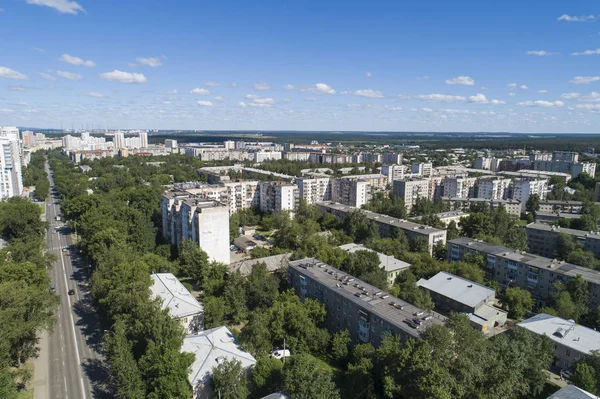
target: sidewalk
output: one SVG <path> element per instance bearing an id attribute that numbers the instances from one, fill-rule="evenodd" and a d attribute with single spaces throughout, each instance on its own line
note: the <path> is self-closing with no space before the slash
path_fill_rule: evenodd
<path id="1" fill-rule="evenodd" d="M 38 357 L 34 361 L 34 377 L 32 382 L 32 386 L 34 390 L 34 399 L 50 399 L 49 390 L 49 372 L 48 349 L 48 334 L 45 330 L 41 335 L 39 343 L 40 350 Z"/>

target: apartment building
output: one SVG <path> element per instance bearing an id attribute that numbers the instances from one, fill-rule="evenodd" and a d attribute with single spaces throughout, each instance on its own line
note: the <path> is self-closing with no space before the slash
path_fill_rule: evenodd
<path id="1" fill-rule="evenodd" d="M 479 180 L 477 189 L 477 193 L 476 197 L 481 198 L 493 200 L 501 200 L 506 198 L 509 191 L 511 180 L 501 177 L 499 178 L 483 179 Z"/>
<path id="2" fill-rule="evenodd" d="M 423 310 L 412 305 L 379 289 L 314 258 L 306 258 L 290 262 L 288 268 L 288 281 L 303 301 L 308 298 L 317 300 L 325 305 L 326 313 L 325 325 L 331 333 L 347 329 L 353 341 L 359 343 L 371 343 L 376 346 L 380 345 L 383 334 L 393 334 L 398 336 L 404 341 L 413 338 L 418 338 L 430 325 L 441 325 L 444 319 L 427 315 Z"/>
<path id="3" fill-rule="evenodd" d="M 150 288 L 152 299 L 160 299 L 162 308 L 168 310 L 172 318 L 179 321 L 183 326 L 185 334 L 191 334 L 202 330 L 204 325 L 204 312 L 203 305 L 196 300 L 196 299 L 172 273 L 156 273 L 151 275 L 153 283 Z"/>
<path id="4" fill-rule="evenodd" d="M 475 186 L 478 178 L 460 177 L 455 177 L 453 178 L 445 178 L 443 185 L 443 190 L 444 196 L 455 198 L 470 198 L 475 196 Z"/>
<path id="5" fill-rule="evenodd" d="M 312 204 L 316 202 L 327 201 L 331 200 L 331 186 L 330 184 L 331 178 L 327 177 L 299 177 L 294 179 L 299 191 L 299 197 L 305 200 L 307 203 Z"/>
<path id="6" fill-rule="evenodd" d="M 187 238 L 193 241 L 206 252 L 210 259 L 227 264 L 230 263 L 229 238 L 229 211 L 226 205 L 216 201 L 196 196 L 186 192 L 176 191 L 163 194 L 161 201 L 161 210 L 163 226 L 163 236 L 173 245 L 177 245 Z"/>
<path id="7" fill-rule="evenodd" d="M 362 180 L 368 182 L 371 188 L 372 193 L 378 192 L 382 192 L 386 191 L 388 184 L 388 177 L 381 174 L 366 174 L 362 175 L 354 175 L 344 176 L 339 179 L 348 179 L 353 180 L 357 179 Z"/>
<path id="8" fill-rule="evenodd" d="M 221 182 L 218 184 L 199 184 L 186 188 L 181 187 L 180 190 L 197 197 L 202 198 L 210 199 L 227 205 L 229 209 L 229 213 L 232 214 L 240 210 L 251 208 L 259 208 L 260 194 L 258 187 L 258 181 L 243 181 L 235 181 Z M 210 181 L 217 181 L 216 177 L 224 177 L 220 175 L 208 174 Z M 216 176 L 212 180 L 211 176 Z"/>
<path id="9" fill-rule="evenodd" d="M 525 228 L 527 235 L 529 250 L 533 253 L 550 258 L 556 257 L 556 240 L 561 233 L 569 235 L 572 239 L 580 244 L 584 250 L 592 252 L 596 257 L 600 257 L 600 233 L 596 232 L 591 232 L 566 228 L 540 223 L 530 223 Z"/>
<path id="10" fill-rule="evenodd" d="M 419 175 L 423 177 L 428 177 L 432 175 L 433 171 L 433 164 L 431 163 L 413 163 L 412 166 L 412 173 L 415 174 Z"/>
<path id="11" fill-rule="evenodd" d="M 416 202 L 417 198 L 425 198 L 430 199 L 430 181 L 427 179 L 418 179 L 406 179 L 393 181 L 392 192 L 394 196 L 397 196 L 403 199 L 407 210 L 409 213 Z"/>
<path id="12" fill-rule="evenodd" d="M 398 153 L 383 153 L 382 156 L 382 163 L 388 163 L 400 165 L 402 164 L 402 154 Z"/>
<path id="13" fill-rule="evenodd" d="M 284 157 L 282 158 L 288 160 L 293 161 L 308 161 L 310 157 L 310 153 L 306 152 L 284 152 L 282 156 Z"/>
<path id="14" fill-rule="evenodd" d="M 498 282 L 503 286 L 518 287 L 528 290 L 537 302 L 538 306 L 544 306 L 553 293 L 553 283 L 557 281 L 566 282 L 580 274 L 588 283 L 592 306 L 600 306 L 600 272 L 587 268 L 505 247 L 469 238 L 458 238 L 448 242 L 448 260 L 454 262 L 461 261 L 467 253 L 479 253 L 486 259 L 486 277 Z"/>
<path id="15" fill-rule="evenodd" d="M 503 160 L 498 158 L 492 157 L 478 157 L 475 162 L 475 168 L 478 169 L 485 170 L 489 170 L 494 172 L 498 170 L 499 168 L 500 162 Z"/>
<path id="16" fill-rule="evenodd" d="M 22 167 L 23 162 L 22 155 L 22 148 L 19 134 L 19 130 L 15 127 L 8 126 L 0 127 L 0 145 L 2 149 L 0 152 L 0 201 L 15 196 L 20 196 L 23 192 Z"/>
<path id="17" fill-rule="evenodd" d="M 496 208 L 501 206 L 505 208 L 506 212 L 511 215 L 517 216 L 521 216 L 521 202 L 517 200 L 504 200 L 500 199 L 496 200 L 481 198 L 451 198 L 443 197 L 442 201 L 449 204 L 451 210 L 458 210 L 469 211 L 471 204 L 486 204 L 490 209 L 491 212 Z"/>
<path id="18" fill-rule="evenodd" d="M 583 202 L 581 201 L 571 201 L 545 200 L 540 202 L 538 211 L 543 212 L 562 212 L 578 214 L 582 212 Z"/>
<path id="19" fill-rule="evenodd" d="M 461 219 L 468 217 L 469 213 L 464 212 L 460 210 L 454 210 L 456 211 L 451 211 L 434 214 L 434 216 L 438 217 L 441 223 L 443 223 L 446 227 L 450 222 L 454 222 L 457 226 Z M 419 221 L 424 217 L 420 216 L 415 217 L 410 218 L 415 221 Z"/>
<path id="20" fill-rule="evenodd" d="M 480 331 L 485 332 L 497 325 L 505 325 L 507 318 L 507 313 L 500 309 L 494 307 L 495 301 L 495 290 L 446 272 L 440 272 L 429 279 L 420 279 L 417 283 L 418 287 L 428 292 L 437 309 L 445 313 L 454 312 L 460 312 L 465 313 L 469 316 L 472 325 Z"/>
<path id="21" fill-rule="evenodd" d="M 258 151 L 253 154 L 254 156 L 254 162 L 259 163 L 260 163 L 271 160 L 278 160 L 282 159 L 282 153 L 279 151 Z"/>
<path id="22" fill-rule="evenodd" d="M 559 317 L 543 313 L 540 313 L 517 324 L 517 326 L 537 335 L 547 337 L 554 343 L 554 360 L 553 365 L 559 368 L 569 369 L 574 367 L 578 361 L 587 355 L 591 355 L 595 351 L 600 351 L 600 332 L 575 323 L 573 320 L 566 320 Z"/>
<path id="23" fill-rule="evenodd" d="M 446 240 L 446 230 L 442 230 L 408 221 L 403 219 L 399 219 L 365 210 L 359 210 L 365 214 L 367 218 L 376 224 L 382 237 L 389 237 L 395 229 L 402 231 L 407 237 L 410 240 L 417 238 L 424 238 L 428 244 L 431 254 L 435 245 L 439 243 L 445 244 Z M 343 220 L 349 212 L 358 210 L 357 208 L 333 202 L 322 202 L 316 204 L 317 208 L 322 212 L 330 213 Z"/>
<path id="24" fill-rule="evenodd" d="M 530 196 L 537 194 L 541 200 L 545 200 L 547 192 L 548 180 L 538 180 L 520 179 L 513 182 L 512 193 L 512 198 L 521 202 L 521 211 L 523 214 L 526 210 L 526 204 Z"/>
<path id="25" fill-rule="evenodd" d="M 298 187 L 295 185 L 280 181 L 266 181 L 259 183 L 260 197 L 259 207 L 262 212 L 269 212 L 278 213 L 282 211 L 289 211 L 292 217 L 298 205 L 299 201 L 299 196 Z"/>
<path id="26" fill-rule="evenodd" d="M 370 201 L 371 197 L 371 186 L 368 181 L 356 178 L 341 178 L 331 180 L 331 196 L 333 201 L 358 208 Z"/>
<path id="27" fill-rule="evenodd" d="M 382 165 L 381 171 L 382 175 L 387 176 L 388 178 L 388 184 L 393 184 L 393 181 L 397 180 L 401 180 L 405 178 L 405 176 L 408 172 L 408 166 L 404 165 L 399 165 L 393 164 L 391 165 Z"/>

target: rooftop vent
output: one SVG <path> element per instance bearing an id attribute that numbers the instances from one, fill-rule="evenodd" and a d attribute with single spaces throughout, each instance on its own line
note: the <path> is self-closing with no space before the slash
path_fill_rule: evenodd
<path id="1" fill-rule="evenodd" d="M 471 288 L 474 286 L 471 284 L 470 284 L 466 287 Z"/>

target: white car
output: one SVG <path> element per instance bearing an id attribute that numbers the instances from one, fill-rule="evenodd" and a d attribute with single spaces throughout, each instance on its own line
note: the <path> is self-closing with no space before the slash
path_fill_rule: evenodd
<path id="1" fill-rule="evenodd" d="M 271 358 L 275 358 L 280 360 L 284 358 L 285 357 L 290 357 L 291 355 L 290 350 L 286 349 L 285 350 L 279 349 L 278 349 L 271 352 L 270 355 Z"/>

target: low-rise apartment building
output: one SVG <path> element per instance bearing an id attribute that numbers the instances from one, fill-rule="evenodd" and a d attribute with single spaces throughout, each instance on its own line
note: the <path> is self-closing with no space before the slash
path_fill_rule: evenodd
<path id="1" fill-rule="evenodd" d="M 568 201 L 548 200 L 540 201 L 538 212 L 562 212 L 578 214 L 582 212 L 583 202 L 581 201 Z"/>
<path id="2" fill-rule="evenodd" d="M 540 313 L 517 324 L 518 326 L 527 330 L 534 334 L 548 337 L 554 344 L 554 360 L 553 365 L 560 368 L 571 368 L 586 355 L 591 355 L 593 351 L 600 351 L 600 332 L 591 329 L 575 323 L 573 320 L 566 320 L 559 317 L 543 313 Z"/>
<path id="3" fill-rule="evenodd" d="M 435 245 L 439 243 L 443 245 L 446 241 L 446 230 L 443 230 L 401 219 L 395 218 L 385 215 L 365 210 L 360 210 L 366 217 L 377 225 L 379 232 L 382 237 L 389 237 L 395 229 L 402 231 L 407 237 L 410 240 L 417 238 L 422 238 L 429 244 L 430 255 Z M 322 212 L 330 213 L 343 220 L 349 212 L 355 211 L 359 211 L 357 208 L 337 203 L 329 202 L 316 203 L 317 208 Z"/>
<path id="4" fill-rule="evenodd" d="M 518 287 L 528 290 L 537 302 L 538 306 L 544 306 L 553 293 L 553 283 L 557 281 L 565 283 L 579 275 L 587 282 L 592 306 L 600 306 L 600 272 L 595 270 L 556 260 L 481 241 L 468 238 L 459 238 L 448 241 L 448 260 L 454 262 L 463 260 L 464 256 L 469 253 L 479 253 L 485 258 L 486 278 L 499 282 L 502 287 Z"/>
<path id="5" fill-rule="evenodd" d="M 506 212 L 511 215 L 520 216 L 521 212 L 521 202 L 517 200 L 504 200 L 500 199 L 496 200 L 492 200 L 483 198 L 455 198 L 443 197 L 442 201 L 449 204 L 451 210 L 458 210 L 469 211 L 472 204 L 486 204 L 490 209 L 491 212 L 496 208 L 501 206 L 505 208 Z"/>
<path id="6" fill-rule="evenodd" d="M 393 334 L 398 336 L 404 341 L 410 338 L 418 338 L 425 329 L 431 325 L 443 323 L 443 319 L 427 315 L 423 310 L 408 303 L 356 278 L 314 258 L 306 258 L 290 262 L 288 268 L 288 281 L 303 301 L 308 298 L 314 299 L 324 304 L 327 313 L 325 323 L 330 332 L 348 330 L 354 342 L 363 343 L 371 343 L 376 346 L 380 344 L 383 334 Z"/>
<path id="7" fill-rule="evenodd" d="M 151 275 L 154 284 L 150 287 L 152 299 L 161 299 L 161 304 L 163 309 L 168 308 L 172 318 L 178 320 L 182 325 L 186 334 L 195 333 L 202 330 L 204 325 L 204 312 L 203 305 L 196 300 L 196 299 L 172 273 L 156 273 Z"/>
<path id="8" fill-rule="evenodd" d="M 458 226 L 459 222 L 464 218 L 468 217 L 469 213 L 464 212 L 460 210 L 444 212 L 433 214 L 440 219 L 440 222 L 447 226 L 450 222 L 454 222 Z M 420 216 L 410 218 L 413 220 L 419 221 L 424 217 Z"/>
<path id="9" fill-rule="evenodd" d="M 500 309 L 494 307 L 495 299 L 495 290 L 476 283 L 472 281 L 444 272 L 439 272 L 428 280 L 426 279 L 420 279 L 416 284 L 422 289 L 428 291 L 437 308 L 446 313 L 453 311 L 465 313 L 469 316 L 472 325 L 481 331 L 485 332 L 497 325 L 505 325 L 507 318 L 507 313 Z"/>
<path id="10" fill-rule="evenodd" d="M 552 258 L 556 256 L 556 241 L 560 233 L 566 234 L 581 245 L 584 250 L 592 252 L 596 257 L 600 257 L 600 234 L 597 232 L 591 232 L 566 228 L 540 223 L 530 223 L 525 228 L 527 235 L 529 250 L 533 253 Z"/>

